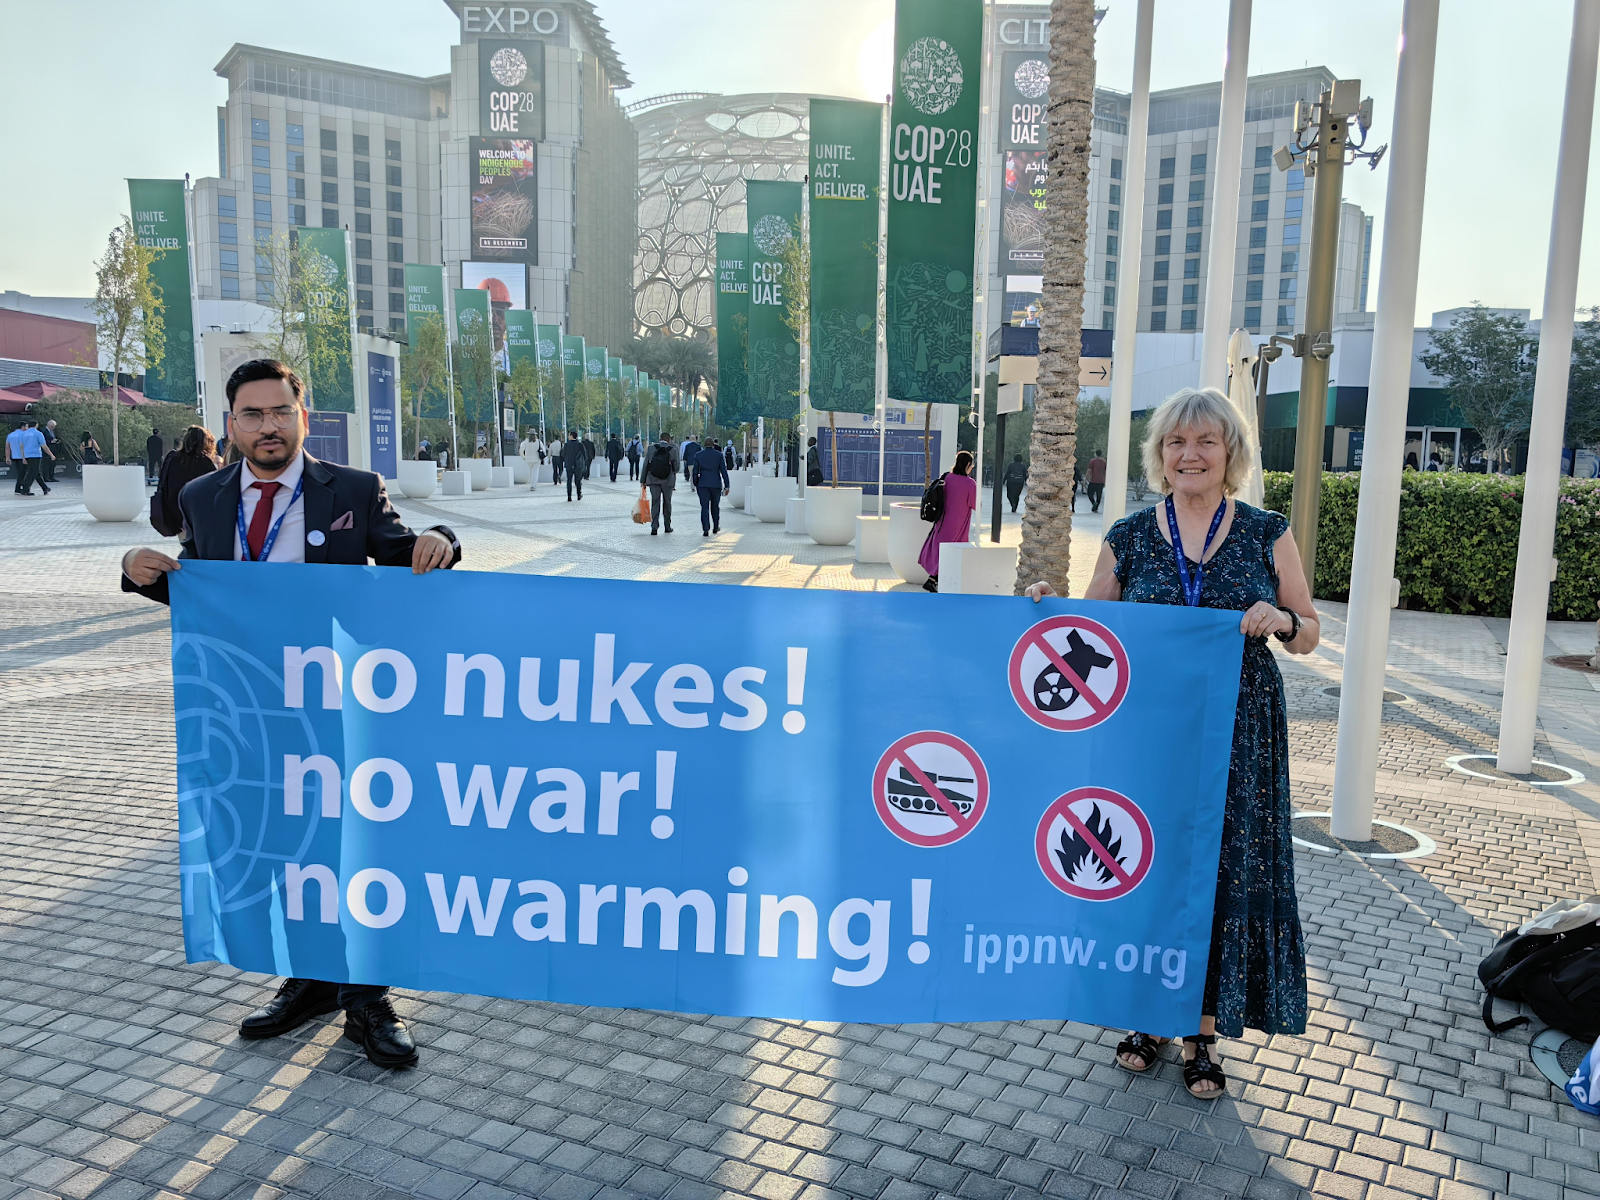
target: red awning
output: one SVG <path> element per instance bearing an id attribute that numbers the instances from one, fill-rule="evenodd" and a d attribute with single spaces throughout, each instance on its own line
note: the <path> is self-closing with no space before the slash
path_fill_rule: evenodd
<path id="1" fill-rule="evenodd" d="M 27 398 L 30 402 L 48 398 L 60 392 L 74 390 L 44 380 L 37 380 L 10 386 L 4 391 Z M 118 387 L 118 397 L 122 403 L 131 407 L 153 405 L 161 402 L 149 399 L 140 391 L 127 387 Z M 99 389 L 102 398 L 109 400 L 111 395 L 109 389 Z"/>
<path id="2" fill-rule="evenodd" d="M 0 389 L 0 413 L 25 413 L 35 402 L 33 398 L 5 389 Z"/>

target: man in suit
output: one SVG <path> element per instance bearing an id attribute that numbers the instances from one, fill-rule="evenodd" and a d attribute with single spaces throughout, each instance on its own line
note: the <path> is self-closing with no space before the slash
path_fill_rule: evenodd
<path id="1" fill-rule="evenodd" d="M 178 496 L 183 544 L 178 561 L 148 547 L 131 550 L 123 557 L 122 589 L 167 604 L 170 572 L 181 569 L 182 558 L 258 562 L 409 566 L 418 575 L 460 561 L 460 545 L 450 530 L 440 525 L 418 534 L 404 525 L 390 503 L 379 475 L 316 460 L 301 449 L 309 424 L 301 380 L 285 363 L 260 358 L 238 366 L 226 384 L 233 438 L 242 460 L 191 481 Z M 339 1007 L 345 1010 L 344 1036 L 362 1046 L 371 1062 L 382 1067 L 410 1066 L 418 1060 L 415 1042 L 387 998 L 387 988 L 288 978 L 271 1001 L 242 1020 L 239 1034 L 248 1039 L 274 1037 Z"/>
<path id="2" fill-rule="evenodd" d="M 651 535 L 656 536 L 660 524 L 664 521 L 665 533 L 672 533 L 672 497 L 680 462 L 679 452 L 663 431 L 658 442 L 651 445 L 646 455 L 643 473 L 643 479 L 650 495 L 651 515 Z"/>
<path id="3" fill-rule="evenodd" d="M 700 499 L 703 537 L 720 533 L 720 498 L 728 493 L 730 481 L 723 456 L 713 439 L 708 439 L 705 447 L 698 452 L 693 463 L 694 482 Z"/>
<path id="4" fill-rule="evenodd" d="M 583 497 L 583 481 L 587 474 L 588 458 L 583 444 L 579 440 L 577 431 L 572 430 L 562 448 L 560 458 L 567 485 L 567 498 L 569 502 L 573 500 L 574 484 L 577 490 L 577 499 L 581 501 Z"/>
<path id="5" fill-rule="evenodd" d="M 680 446 L 680 458 L 683 468 L 685 481 L 692 485 L 693 481 L 692 474 L 693 465 L 702 448 L 701 444 L 690 434 Z"/>
<path id="6" fill-rule="evenodd" d="M 584 456 L 582 474 L 585 479 L 589 478 L 591 466 L 597 455 L 597 449 L 590 432 L 586 430 L 582 442 L 582 447 Z"/>

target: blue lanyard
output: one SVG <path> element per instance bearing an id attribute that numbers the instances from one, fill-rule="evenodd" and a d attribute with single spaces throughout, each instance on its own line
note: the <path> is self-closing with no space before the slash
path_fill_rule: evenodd
<path id="1" fill-rule="evenodd" d="M 293 492 L 289 504 L 272 525 L 263 543 L 259 559 L 253 559 L 249 545 L 244 514 L 243 488 L 237 511 L 237 527 L 243 561 L 267 561 L 285 518 L 296 502 L 300 499 L 303 489 L 303 474 Z M 258 498 L 258 504 L 264 502 L 264 498 Z"/>
<path id="2" fill-rule="evenodd" d="M 1192 607 L 1199 607 L 1203 584 L 1204 568 L 1203 563 L 1226 512 L 1227 503 L 1226 498 L 1221 502 L 1213 518 L 1202 552 L 1201 560 L 1194 568 L 1192 575 L 1184 552 L 1173 499 L 1170 493 L 1166 499 L 1166 511 L 1172 539 L 1172 546 L 1186 605 Z"/>

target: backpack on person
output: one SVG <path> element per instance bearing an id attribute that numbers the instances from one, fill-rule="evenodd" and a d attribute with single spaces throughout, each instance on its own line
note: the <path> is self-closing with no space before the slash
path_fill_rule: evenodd
<path id="1" fill-rule="evenodd" d="M 945 485 L 945 477 L 941 475 L 930 483 L 924 491 L 920 507 L 920 519 L 925 522 L 936 523 L 942 518 L 946 506 Z"/>
<path id="2" fill-rule="evenodd" d="M 1498 1034 L 1529 1022 L 1523 1015 L 1498 1023 L 1492 1015 L 1495 998 L 1525 1003 L 1543 1023 L 1589 1043 L 1600 1037 L 1600 919 L 1600 895 L 1583 902 L 1561 901 L 1522 926 L 1507 932 L 1478 966 L 1478 974 L 1486 993 L 1481 1014 L 1489 1031 Z"/>
<path id="3" fill-rule="evenodd" d="M 665 480 L 672 477 L 673 473 L 669 448 L 659 444 L 653 448 L 648 467 L 648 473 L 650 477 L 659 480 Z"/>

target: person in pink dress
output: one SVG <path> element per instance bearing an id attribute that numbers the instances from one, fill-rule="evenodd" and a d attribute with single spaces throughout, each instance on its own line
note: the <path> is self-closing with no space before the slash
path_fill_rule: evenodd
<path id="1" fill-rule="evenodd" d="M 972 452 L 963 450 L 957 453 L 953 471 L 943 476 L 945 500 L 943 513 L 928 535 L 919 556 L 919 563 L 930 576 L 923 586 L 928 592 L 937 592 L 940 546 L 945 543 L 968 541 L 971 516 L 978 506 L 978 490 L 976 482 L 971 476 L 974 460 Z"/>

